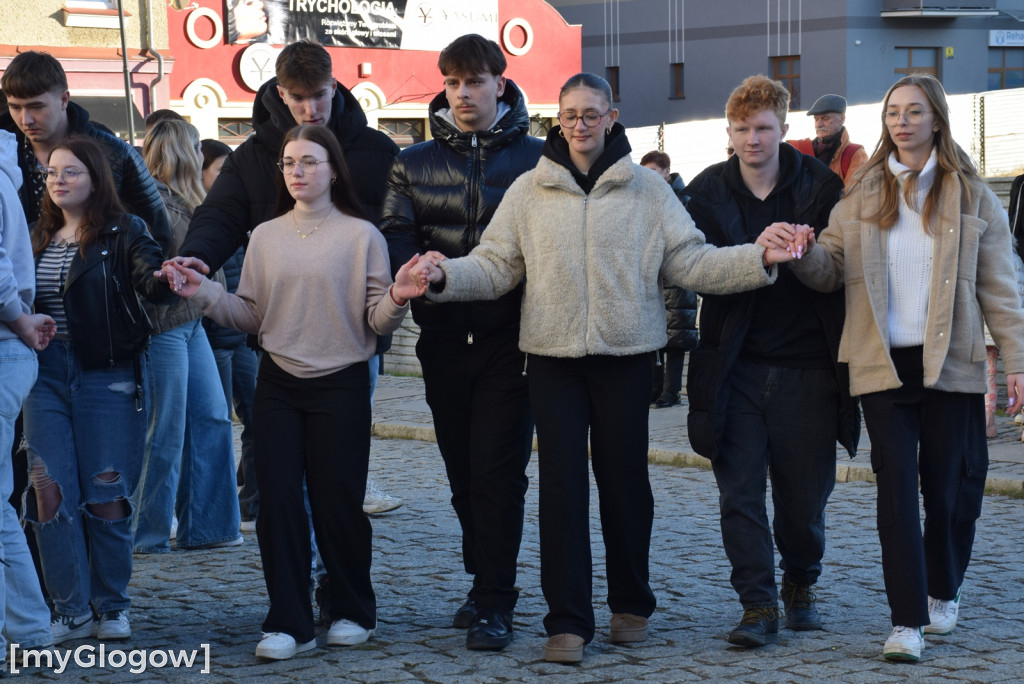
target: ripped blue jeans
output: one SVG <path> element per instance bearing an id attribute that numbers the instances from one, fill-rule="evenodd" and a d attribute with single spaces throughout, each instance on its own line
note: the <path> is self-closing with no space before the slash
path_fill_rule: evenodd
<path id="1" fill-rule="evenodd" d="M 46 587 L 59 615 L 80 616 L 92 609 L 99 613 L 130 608 L 127 590 L 131 575 L 133 546 L 130 496 L 138 481 L 148 420 L 147 357 L 141 357 L 142 402 L 135 400 L 136 374 L 132 360 L 117 363 L 114 367 L 83 371 L 69 341 L 56 339 L 39 355 L 39 377 L 24 405 L 24 432 L 29 445 L 30 486 L 26 494 L 24 517 L 34 527 Z M 46 500 L 60 499 L 54 515 L 47 510 Z M 110 515 L 111 504 L 123 513 Z"/>

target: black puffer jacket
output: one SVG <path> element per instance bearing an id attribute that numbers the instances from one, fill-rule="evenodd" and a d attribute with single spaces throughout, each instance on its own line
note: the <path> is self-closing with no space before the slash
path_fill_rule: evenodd
<path id="1" fill-rule="evenodd" d="M 694 350 L 697 346 L 699 337 L 697 323 L 698 299 L 696 293 L 682 288 L 666 285 L 663 289 L 666 308 L 667 331 L 668 339 L 666 347 L 686 351 Z M 670 187 L 680 200 L 684 202 L 685 183 L 679 173 L 671 173 L 669 180 Z"/>
<path id="2" fill-rule="evenodd" d="M 138 315 L 145 315 L 136 301 L 136 293 L 153 302 L 170 303 L 177 298 L 168 287 L 152 276 L 163 262 L 163 254 L 159 246 L 148 233 L 142 219 L 128 215 L 118 223 L 102 230 L 96 242 L 87 249 L 85 255 L 76 251 L 67 275 L 63 301 L 70 337 L 83 369 L 95 369 L 133 358 L 148 342 L 148 319 L 140 326 Z"/>
<path id="3" fill-rule="evenodd" d="M 294 118 L 277 91 L 277 81 L 275 77 L 262 86 L 256 95 L 252 121 L 255 133 L 228 156 L 218 177 L 202 205 L 196 209 L 187 236 L 178 253 L 200 258 L 215 272 L 241 246 L 247 243 L 249 231 L 272 217 L 277 201 L 277 176 L 281 174 L 276 165 L 285 133 L 296 125 Z M 335 133 L 343 150 L 356 193 L 373 222 L 377 220 L 383 198 L 387 173 L 398 151 L 397 145 L 385 134 L 367 126 L 367 120 L 358 102 L 349 90 L 338 84 L 327 127 Z"/>
<path id="4" fill-rule="evenodd" d="M 97 141 L 106 152 L 107 159 L 110 165 L 118 195 L 128 211 L 145 221 L 151 234 L 166 254 L 171 242 L 171 226 L 156 184 L 138 153 L 131 145 L 91 122 L 87 111 L 72 100 L 67 107 L 69 135 L 86 135 Z M 0 114 L 0 128 L 16 133 L 19 145 L 19 165 L 22 170 L 24 183 L 18 191 L 28 222 L 32 223 L 39 217 L 42 194 L 45 190 L 42 175 L 35 173 L 38 162 L 10 114 L 5 107 Z"/>
<path id="5" fill-rule="evenodd" d="M 743 293 L 704 297 L 700 318 L 700 340 L 698 348 L 691 353 L 687 382 L 688 414 L 688 432 L 691 444 L 698 453 L 710 459 L 715 457 L 723 436 L 725 408 L 727 402 L 726 379 L 739 354 L 752 317 L 755 293 Z M 727 178 L 727 173 L 738 173 L 736 158 L 709 167 L 691 181 L 684 191 L 686 208 L 710 244 L 724 246 L 748 243 L 742 212 Z M 789 145 L 780 145 L 783 172 L 794 174 L 795 180 L 783 191 L 790 193 L 794 216 L 778 218 L 812 226 L 818 233 L 827 226 L 830 212 L 843 191 L 843 181 L 825 165 L 813 158 L 802 155 Z M 820 321 L 835 369 L 841 397 L 838 411 L 837 440 L 854 456 L 860 434 L 859 404 L 850 397 L 848 367 L 837 362 L 845 309 L 844 294 L 842 289 L 833 293 L 811 293 L 814 310 Z"/>
<path id="6" fill-rule="evenodd" d="M 429 105 L 432 139 L 403 150 L 391 170 L 381 220 L 381 228 L 387 240 L 393 273 L 414 254 L 434 249 L 451 258 L 465 256 L 475 247 L 509 186 L 522 174 L 534 168 L 541 155 L 543 140 L 529 136 L 529 115 L 520 91 L 510 79 L 500 100 L 511 107 L 490 131 L 465 133 L 436 113 L 449 106 L 444 92 L 437 95 Z M 518 330 L 523 285 L 494 301 L 438 304 L 423 298 L 412 300 L 412 314 L 421 329 L 455 335 L 483 334 L 497 330 Z"/>

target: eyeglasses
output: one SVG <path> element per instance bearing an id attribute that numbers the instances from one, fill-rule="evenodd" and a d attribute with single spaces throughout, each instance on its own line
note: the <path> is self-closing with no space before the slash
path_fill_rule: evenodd
<path id="1" fill-rule="evenodd" d="M 924 114 L 932 112 L 931 110 L 915 109 L 910 109 L 905 111 L 891 110 L 886 111 L 884 116 L 887 123 L 897 123 L 902 116 L 908 123 L 915 124 L 920 122 L 923 118 Z"/>
<path id="2" fill-rule="evenodd" d="M 298 161 L 290 159 L 282 159 L 276 164 L 284 175 L 292 175 L 297 166 L 301 166 L 303 173 L 307 174 L 311 174 L 315 173 L 319 164 L 331 162 L 328 160 L 303 159 Z"/>
<path id="3" fill-rule="evenodd" d="M 565 128 L 574 128 L 579 120 L 582 119 L 586 127 L 591 128 L 598 126 L 602 119 L 611 112 L 610 108 L 605 113 L 599 113 L 593 110 L 584 112 L 582 116 L 578 116 L 573 112 L 565 113 L 559 112 L 557 118 L 560 125 Z"/>
<path id="4" fill-rule="evenodd" d="M 81 175 L 87 173 L 86 171 L 71 167 L 65 168 L 59 171 L 54 168 L 50 167 L 43 170 L 43 174 L 46 182 L 52 184 L 59 178 L 69 185 L 75 184 Z"/>

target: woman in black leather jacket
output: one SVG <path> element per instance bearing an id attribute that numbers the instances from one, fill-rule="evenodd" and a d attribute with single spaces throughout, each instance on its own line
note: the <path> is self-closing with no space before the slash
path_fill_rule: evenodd
<path id="1" fill-rule="evenodd" d="M 31 494 L 27 496 L 25 516 L 35 529 L 47 589 L 55 604 L 55 618 L 51 625 L 55 644 L 95 634 L 99 639 L 129 639 L 127 588 L 132 568 L 132 510 L 128 500 L 138 480 L 148 415 L 146 374 L 149 325 L 138 296 L 164 301 L 175 296 L 152 276 L 164 257 L 140 218 L 125 213 L 114 189 L 112 174 L 99 145 L 84 137 L 71 137 L 52 151 L 46 173 L 47 193 L 32 237 L 37 266 L 36 310 L 48 313 L 57 323 L 57 336 L 39 356 L 39 377 L 24 406 L 25 435 L 29 443 Z"/>

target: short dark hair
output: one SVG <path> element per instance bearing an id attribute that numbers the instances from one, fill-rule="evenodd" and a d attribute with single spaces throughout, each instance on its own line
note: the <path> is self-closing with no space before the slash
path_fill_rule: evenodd
<path id="1" fill-rule="evenodd" d="M 654 164 L 660 168 L 668 170 L 671 168 L 671 162 L 670 157 L 666 152 L 655 150 L 645 154 L 640 161 L 640 166 L 645 166 L 648 164 Z"/>
<path id="2" fill-rule="evenodd" d="M 356 194 L 341 146 L 333 132 L 323 125 L 299 125 L 289 130 L 284 137 L 279 152 L 279 159 L 283 158 L 286 144 L 298 140 L 306 140 L 319 145 L 327 151 L 329 161 L 336 175 L 330 191 L 332 203 L 344 214 L 366 220 L 370 219 Z M 283 174 L 277 174 L 277 204 L 275 216 L 283 215 L 294 207 L 295 200 L 288 191 Z"/>
<path id="3" fill-rule="evenodd" d="M 213 162 L 222 157 L 229 155 L 232 151 L 228 145 L 217 139 L 203 139 L 200 144 L 203 157 L 202 170 L 206 170 Z"/>
<path id="4" fill-rule="evenodd" d="M 321 87 L 327 82 L 333 82 L 332 62 L 329 54 L 323 46 L 312 40 L 301 40 L 286 46 L 279 55 L 275 65 L 278 84 L 287 90 L 315 90 Z"/>
<path id="5" fill-rule="evenodd" d="M 145 128 L 148 130 L 152 128 L 157 122 L 164 120 L 171 120 L 186 121 L 186 119 L 178 113 L 170 109 L 163 108 L 165 109 L 157 109 L 151 112 L 145 119 Z"/>
<path id="6" fill-rule="evenodd" d="M 474 74 L 486 72 L 496 76 L 502 76 L 507 66 L 507 61 L 498 44 L 477 34 L 468 34 L 455 39 L 440 52 L 438 60 L 438 67 L 443 76 L 459 74 Z"/>
<path id="7" fill-rule="evenodd" d="M 49 156 L 61 149 L 69 151 L 83 163 L 93 184 L 93 191 L 89 196 L 85 206 L 79 232 L 80 251 L 84 254 L 86 249 L 95 242 L 101 229 L 119 221 L 126 211 L 118 195 L 116 186 L 106 153 L 97 141 L 87 135 L 73 135 L 54 147 Z M 38 255 L 50 244 L 53 236 L 65 223 L 63 211 L 53 202 L 48 190 L 43 196 L 40 215 L 32 235 L 33 252 Z"/>
<path id="8" fill-rule="evenodd" d="M 18 55 L 9 63 L 0 80 L 0 86 L 8 97 L 23 98 L 35 97 L 54 90 L 68 91 L 68 84 L 65 72 L 59 61 L 48 53 L 36 51 L 27 51 Z"/>

